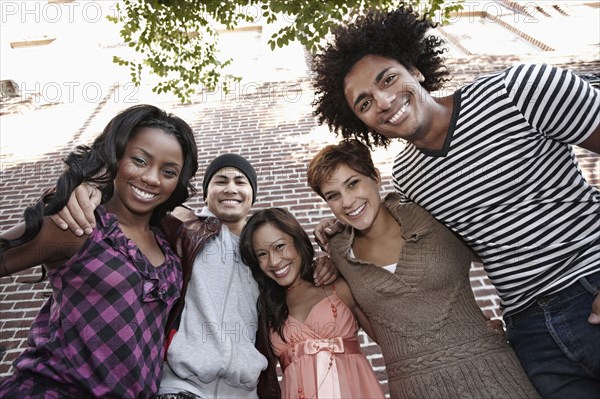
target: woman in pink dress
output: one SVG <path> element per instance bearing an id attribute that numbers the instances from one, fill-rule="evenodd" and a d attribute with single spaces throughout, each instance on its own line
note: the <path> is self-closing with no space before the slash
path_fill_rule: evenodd
<path id="1" fill-rule="evenodd" d="M 242 259 L 250 268 L 261 289 L 258 304 L 259 314 L 269 327 L 271 347 L 284 372 L 281 390 L 282 398 L 384 398 L 383 393 L 368 361 L 361 351 L 357 333 L 360 325 L 370 336 L 374 337 L 367 319 L 354 300 L 346 282 L 340 278 L 330 287 L 315 287 L 312 281 L 314 250 L 306 233 L 291 213 L 281 208 L 270 208 L 256 213 L 249 219 L 240 237 Z"/>

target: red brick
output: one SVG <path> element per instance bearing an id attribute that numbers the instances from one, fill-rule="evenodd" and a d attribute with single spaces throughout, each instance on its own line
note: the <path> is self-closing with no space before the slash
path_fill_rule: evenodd
<path id="1" fill-rule="evenodd" d="M 14 306 L 15 309 L 38 309 L 43 305 L 43 301 L 19 301 L 21 302 L 16 302 Z"/>
<path id="2" fill-rule="evenodd" d="M 256 210 L 272 206 L 289 207 L 295 212 L 310 236 L 315 225 L 321 218 L 330 217 L 331 213 L 323 200 L 305 185 L 307 162 L 323 145 L 339 141 L 333 134 L 318 140 L 308 136 L 316 127 L 311 107 L 306 104 L 312 96 L 308 79 L 303 79 L 300 86 L 302 96 L 297 104 L 286 102 L 279 89 L 280 83 L 264 86 L 275 91 L 269 98 L 241 98 L 238 93 L 224 101 L 215 100 L 207 102 L 195 97 L 190 105 L 168 104 L 176 110 L 194 108 L 194 118 L 189 121 L 194 129 L 200 150 L 198 178 L 194 182 L 200 193 L 187 203 L 197 208 L 203 205 L 201 193 L 201 177 L 209 161 L 224 151 L 232 149 L 248 157 L 256 167 L 260 182 Z M 35 280 L 41 275 L 37 267 L 14 276 L 0 279 L 0 345 L 13 351 L 5 353 L 0 365 L 0 376 L 8 372 L 11 362 L 25 345 L 24 339 L 33 319 L 50 292 L 48 283 L 28 284 L 21 282 Z M 62 166 L 60 160 L 72 147 L 63 145 L 44 154 L 39 160 L 22 160 L 0 164 L 0 230 L 4 230 L 21 219 L 23 207 L 34 201 L 42 190 L 60 173 Z M 449 63 L 453 73 L 455 87 L 477 75 L 498 70 L 515 60 L 501 57 L 485 58 Z M 589 176 L 591 185 L 600 186 L 597 156 L 575 147 L 581 167 Z M 477 296 L 492 296 L 493 292 L 481 264 L 475 264 L 470 275 Z M 374 367 L 383 367 L 380 348 L 361 334 L 364 352 L 369 356 Z M 499 317 L 497 301 L 486 300 L 479 303 L 487 317 Z M 383 192 L 392 191 L 391 176 L 383 174 Z M 577 66 L 582 70 L 597 71 L 597 63 Z M 377 369 L 376 374 L 381 381 L 388 379 L 385 370 Z M 392 162 L 394 153 L 385 158 Z M 284 120 L 279 115 L 286 115 Z"/>
<path id="3" fill-rule="evenodd" d="M 374 367 L 385 367 L 385 361 L 383 357 L 378 357 L 380 358 L 370 358 L 371 365 Z"/>
<path id="4" fill-rule="evenodd" d="M 365 356 L 368 356 L 381 353 L 380 347 L 377 345 L 370 345 L 366 346 L 361 346 L 361 349 Z"/>
<path id="5" fill-rule="evenodd" d="M 493 286 L 489 286 L 489 288 L 477 288 L 473 290 L 474 293 L 476 297 L 487 296 L 493 295 L 497 296 L 497 292 L 496 290 Z"/>
<path id="6" fill-rule="evenodd" d="M 8 333 L 2 335 L 2 346 L 6 349 L 5 358 L 10 358 L 11 362 L 18 355 L 18 351 L 14 351 L 24 347 L 23 345 L 25 341 L 11 338 L 14 333 L 10 331 L 11 337 L 8 337 Z"/>

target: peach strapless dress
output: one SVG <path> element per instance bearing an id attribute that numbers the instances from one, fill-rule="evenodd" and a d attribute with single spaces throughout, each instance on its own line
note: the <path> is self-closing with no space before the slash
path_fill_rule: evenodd
<path id="1" fill-rule="evenodd" d="M 280 362 L 283 371 L 282 390 L 282 398 L 319 398 L 323 399 L 338 398 L 383 398 L 384 396 L 377 379 L 368 361 L 360 349 L 357 333 L 359 327 L 351 311 L 334 292 L 315 305 L 304 322 L 298 321 L 290 315 L 284 324 L 284 335 L 287 342 L 282 339 L 277 332 L 271 331 L 271 341 L 273 349 Z"/>

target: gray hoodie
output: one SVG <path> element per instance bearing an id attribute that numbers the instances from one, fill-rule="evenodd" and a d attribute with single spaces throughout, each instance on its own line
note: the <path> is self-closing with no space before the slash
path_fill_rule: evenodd
<path id="1" fill-rule="evenodd" d="M 267 367 L 267 360 L 255 347 L 258 317 L 256 307 L 258 287 L 247 266 L 242 263 L 239 254 L 239 237 L 234 234 L 223 224 L 221 231 L 207 242 L 195 259 L 190 281 L 187 289 L 185 306 L 182 313 L 180 325 L 168 349 L 167 360 L 163 367 L 163 373 L 159 393 L 171 393 L 187 391 L 205 398 L 257 398 L 256 388 L 261 371 Z M 214 216 L 206 207 L 201 211 L 201 216 Z"/>

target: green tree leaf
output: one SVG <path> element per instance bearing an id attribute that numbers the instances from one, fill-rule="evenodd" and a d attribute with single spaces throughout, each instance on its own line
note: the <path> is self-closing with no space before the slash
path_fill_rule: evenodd
<path id="1" fill-rule="evenodd" d="M 316 51 L 336 26 L 354 15 L 368 9 L 393 10 L 403 3 L 411 6 L 429 18 L 443 22 L 448 20 L 451 12 L 462 9 L 463 0 L 408 0 L 401 2 L 390 0 L 329 0 L 307 1 L 279 0 L 267 1 L 245 0 L 124 0 L 117 4 L 117 13 L 107 18 L 120 26 L 120 34 L 125 43 L 136 51 L 139 57 L 130 59 L 114 56 L 113 62 L 129 69 L 133 84 L 139 85 L 146 72 L 158 76 L 161 80 L 152 90 L 158 93 L 173 93 L 183 102 L 187 102 L 197 90 L 213 91 L 219 85 L 225 90 L 232 84 L 239 81 L 241 77 L 228 75 L 225 70 L 232 60 L 222 59 L 219 50 L 219 29 L 232 30 L 244 23 L 271 24 L 286 22 L 268 41 L 271 50 L 298 41 L 310 51 Z"/>

